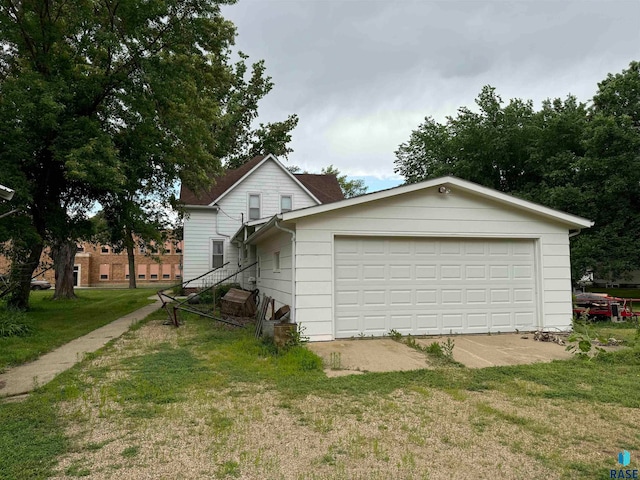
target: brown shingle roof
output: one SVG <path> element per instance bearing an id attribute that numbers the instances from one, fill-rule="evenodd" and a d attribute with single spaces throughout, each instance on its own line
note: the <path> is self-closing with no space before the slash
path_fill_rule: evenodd
<path id="1" fill-rule="evenodd" d="M 181 187 L 180 200 L 187 205 L 209 205 L 219 197 L 266 157 L 266 155 L 260 155 L 253 158 L 241 166 L 235 169 L 229 170 L 223 175 L 217 178 L 214 186 L 209 191 L 204 193 L 199 196 L 187 188 L 183 184 Z"/>
<path id="2" fill-rule="evenodd" d="M 180 201 L 187 205 L 209 205 L 235 184 L 239 180 L 266 157 L 266 155 L 261 155 L 253 158 L 238 168 L 229 170 L 223 175 L 216 179 L 216 183 L 209 191 L 204 193 L 199 196 L 187 188 L 183 185 L 181 186 Z M 311 174 L 293 174 L 322 204 L 344 199 L 343 195 L 335 175 Z"/>
<path id="3" fill-rule="evenodd" d="M 344 199 L 342 191 L 335 175 L 319 174 L 312 174 L 305 173 L 301 174 L 294 174 L 297 179 L 322 203 L 329 203 Z"/>

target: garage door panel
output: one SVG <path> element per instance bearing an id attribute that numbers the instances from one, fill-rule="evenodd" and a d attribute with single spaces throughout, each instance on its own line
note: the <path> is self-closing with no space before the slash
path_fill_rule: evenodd
<path id="1" fill-rule="evenodd" d="M 364 290 L 362 297 L 362 306 L 365 307 L 373 306 L 377 307 L 386 305 L 386 290 Z"/>
<path id="2" fill-rule="evenodd" d="M 535 327 L 535 316 L 533 311 L 527 312 L 515 312 L 515 327 L 520 329 L 524 329 L 531 328 Z"/>
<path id="3" fill-rule="evenodd" d="M 463 327 L 463 315 L 459 313 L 443 313 L 442 316 L 442 327 L 447 331 L 450 329 L 459 329 Z"/>
<path id="4" fill-rule="evenodd" d="M 491 303 L 493 304 L 510 303 L 510 289 L 490 289 L 490 295 Z"/>
<path id="5" fill-rule="evenodd" d="M 360 298 L 359 291 L 355 290 L 344 290 L 336 292 L 336 305 L 340 307 L 358 307 L 360 303 Z"/>
<path id="6" fill-rule="evenodd" d="M 534 275 L 532 265 L 513 265 L 513 279 L 532 279 Z"/>
<path id="7" fill-rule="evenodd" d="M 390 305 L 394 306 L 403 305 L 413 305 L 414 301 L 412 297 L 412 290 L 396 290 L 392 289 L 388 292 L 390 293 L 389 297 L 389 301 Z"/>
<path id="8" fill-rule="evenodd" d="M 465 270 L 465 280 L 486 280 L 486 276 L 487 268 L 485 265 L 466 265 Z"/>
<path id="9" fill-rule="evenodd" d="M 363 332 L 371 332 L 375 331 L 384 333 L 386 326 L 386 316 L 382 315 L 363 315 Z"/>
<path id="10" fill-rule="evenodd" d="M 416 289 L 416 305 L 420 306 L 422 305 L 426 306 L 433 305 L 437 304 L 438 300 L 437 299 L 437 289 Z"/>
<path id="11" fill-rule="evenodd" d="M 461 276 L 462 269 L 460 265 L 441 265 L 440 278 L 443 280 L 458 280 L 462 279 L 462 274 Z"/>
<path id="12" fill-rule="evenodd" d="M 443 289 L 441 292 L 441 304 L 458 305 L 463 305 L 463 293 L 461 289 Z"/>
<path id="13" fill-rule="evenodd" d="M 466 289 L 466 303 L 469 304 L 482 305 L 487 303 L 487 293 L 486 289 Z"/>
<path id="14" fill-rule="evenodd" d="M 471 313 L 467 315 L 467 324 L 469 328 L 481 328 L 486 326 L 488 322 L 488 313 Z"/>
<path id="15" fill-rule="evenodd" d="M 386 280 L 385 264 L 380 265 L 364 265 L 362 268 L 362 281 L 373 280 Z"/>
<path id="16" fill-rule="evenodd" d="M 411 265 L 389 265 L 389 279 L 393 281 L 404 280 L 411 280 L 413 276 L 412 267 Z"/>
<path id="17" fill-rule="evenodd" d="M 507 328 L 512 327 L 513 322 L 512 321 L 512 314 L 509 312 L 505 312 L 501 313 L 490 313 L 490 326 L 498 328 Z"/>
<path id="18" fill-rule="evenodd" d="M 424 332 L 423 334 L 427 334 L 428 331 L 434 331 L 438 330 L 438 314 L 416 314 L 416 326 L 419 331 Z"/>
<path id="19" fill-rule="evenodd" d="M 433 280 L 437 279 L 437 269 L 435 265 L 415 265 L 415 278 L 418 280 Z"/>
<path id="20" fill-rule="evenodd" d="M 336 337 L 347 337 L 360 335 L 383 335 L 394 329 L 404 334 L 439 334 L 473 332 L 508 331 L 517 328 L 533 328 L 536 323 L 536 295 L 534 242 L 529 240 L 483 239 L 399 239 L 379 237 L 361 238 L 337 237 L 335 241 L 335 321 Z"/>
<path id="21" fill-rule="evenodd" d="M 338 265 L 335 270 L 336 278 L 343 280 L 359 280 L 359 265 Z"/>

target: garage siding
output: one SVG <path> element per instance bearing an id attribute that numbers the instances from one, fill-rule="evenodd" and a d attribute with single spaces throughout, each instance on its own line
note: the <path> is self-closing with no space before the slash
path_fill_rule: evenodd
<path id="1" fill-rule="evenodd" d="M 536 322 L 547 328 L 567 329 L 570 325 L 572 313 L 568 231 L 566 226 L 497 202 L 466 193 L 452 187 L 450 195 L 442 195 L 433 190 L 415 192 L 370 203 L 332 211 L 298 220 L 296 226 L 296 320 L 305 325 L 305 332 L 312 341 L 332 340 L 335 334 L 334 313 L 334 238 L 342 236 L 360 236 L 430 238 L 499 238 L 528 239 L 535 243 L 537 304 Z"/>
<path id="2" fill-rule="evenodd" d="M 274 298 L 276 305 L 276 309 L 283 305 L 291 305 L 292 301 L 291 296 L 292 284 L 291 280 L 292 270 L 292 260 L 291 235 L 284 232 L 277 232 L 259 244 L 256 253 L 259 259 L 260 273 L 257 278 L 256 286 L 260 291 L 261 299 L 266 295 Z M 279 251 L 280 267 L 279 271 L 274 269 L 274 254 Z"/>

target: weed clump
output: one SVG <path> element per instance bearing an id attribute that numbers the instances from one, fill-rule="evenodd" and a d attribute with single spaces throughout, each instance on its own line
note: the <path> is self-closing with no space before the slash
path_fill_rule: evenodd
<path id="1" fill-rule="evenodd" d="M 5 337 L 12 337 L 25 336 L 29 334 L 33 331 L 33 327 L 29 322 L 25 313 L 17 310 L 7 309 L 3 310 L 0 310 L 0 338 Z"/>

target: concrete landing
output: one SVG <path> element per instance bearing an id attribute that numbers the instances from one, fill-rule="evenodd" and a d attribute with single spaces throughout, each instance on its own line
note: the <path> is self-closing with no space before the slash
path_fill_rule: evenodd
<path id="1" fill-rule="evenodd" d="M 453 351 L 453 359 L 470 368 L 481 368 L 495 366 L 517 365 L 568 359 L 574 355 L 566 351 L 565 347 L 552 342 L 533 341 L 533 334 L 504 333 L 489 335 L 461 335 L 430 339 L 430 338 L 416 340 L 420 344 L 426 346 L 435 341 L 443 344 L 449 337 L 455 344 Z"/>
<path id="2" fill-rule="evenodd" d="M 163 303 L 156 301 L 85 335 L 74 340 L 42 356 L 35 361 L 8 369 L 5 373 L 0 374 L 0 397 L 12 397 L 28 393 L 52 380 L 58 374 L 70 368 L 83 359 L 85 354 L 93 352 L 106 345 L 109 341 L 122 335 L 134 324 L 160 308 Z"/>
<path id="3" fill-rule="evenodd" d="M 533 334 L 515 333 L 511 334 L 477 335 L 462 335 L 415 338 L 416 342 L 425 347 L 434 342 L 445 343 L 449 337 L 454 343 L 453 358 L 467 367 L 478 368 L 546 362 L 571 358 L 573 355 L 562 346 L 555 343 L 534 341 Z M 356 373 L 412 370 L 429 368 L 428 355 L 388 338 L 375 339 L 351 339 L 309 343 L 307 347 L 322 358 L 326 367 L 325 372 L 328 376 L 340 376 Z"/>

